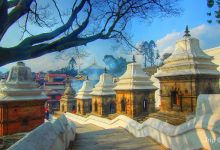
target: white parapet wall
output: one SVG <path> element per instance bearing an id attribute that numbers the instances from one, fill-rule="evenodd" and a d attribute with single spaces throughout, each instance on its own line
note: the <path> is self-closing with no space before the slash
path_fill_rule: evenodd
<path id="1" fill-rule="evenodd" d="M 75 140 L 76 129 L 75 125 L 71 122 L 68 121 L 64 115 L 61 116 L 61 117 L 57 119 L 53 122 L 46 122 L 27 134 L 26 136 L 21 139 L 9 148 L 8 150 L 64 150 L 68 148 L 70 143 L 70 142 Z"/>
<path id="2" fill-rule="evenodd" d="M 130 118 L 125 116 L 121 115 L 112 120 L 107 119 L 95 116 L 92 115 L 86 118 L 74 114 L 68 113 L 65 114 L 69 120 L 77 122 L 81 124 L 93 124 L 102 127 L 106 129 L 120 127 L 124 128 L 137 137 L 144 137 L 149 136 L 166 147 L 175 150 L 191 150 L 203 148 L 208 149 L 218 150 L 220 147 L 220 94 L 213 94 L 211 95 L 200 95 L 197 102 L 196 115 L 194 118 L 178 126 L 174 126 L 172 125 L 154 118 L 150 118 L 141 124 Z"/>

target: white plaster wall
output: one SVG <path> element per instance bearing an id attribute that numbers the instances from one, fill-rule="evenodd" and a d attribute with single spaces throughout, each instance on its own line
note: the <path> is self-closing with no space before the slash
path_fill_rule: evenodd
<path id="1" fill-rule="evenodd" d="M 199 94 L 199 98 L 198 96 L 199 101 L 197 101 L 196 114 L 197 116 L 216 114 L 220 114 L 220 99 L 219 94 L 215 94 L 209 95 L 201 94 L 200 96 Z"/>
<path id="2" fill-rule="evenodd" d="M 212 62 L 218 65 L 219 66 L 218 69 L 220 72 L 220 46 L 218 47 L 217 47 L 209 49 L 204 50 L 205 53 L 211 56 L 213 56 L 213 58 Z"/>
<path id="3" fill-rule="evenodd" d="M 160 99 L 160 83 L 158 79 L 154 77 L 154 76 L 153 74 L 150 78 L 150 79 L 153 83 L 153 84 L 157 89 L 155 92 L 155 107 L 158 108 L 160 107 L 161 100 Z"/>
<path id="4" fill-rule="evenodd" d="M 215 94 L 211 95 L 200 95 L 198 99 L 198 107 L 200 103 L 207 109 L 202 109 L 199 106 L 196 110 L 197 112 L 195 117 L 185 123 L 178 126 L 174 126 L 167 123 L 154 118 L 150 118 L 141 124 L 133 120 L 128 117 L 121 115 L 112 120 L 110 120 L 92 115 L 86 118 L 73 114 L 67 113 L 65 114 L 68 119 L 83 124 L 88 124 L 90 123 L 102 127 L 106 129 L 120 127 L 127 129 L 132 134 L 137 137 L 142 137 L 149 136 L 165 146 L 165 147 L 176 150 L 190 150 L 202 148 L 217 150 L 220 148 L 220 118 L 219 107 L 215 107 L 215 103 L 219 103 L 220 98 L 220 94 Z M 209 105 L 204 104 L 206 100 Z"/>
<path id="5" fill-rule="evenodd" d="M 70 143 L 70 142 L 75 140 L 76 129 L 75 125 L 71 122 L 67 121 L 66 117 L 63 114 L 62 116 L 53 122 L 46 122 L 32 131 L 28 133 L 25 137 L 21 139 L 9 148 L 8 150 L 63 150 L 67 149 Z"/>

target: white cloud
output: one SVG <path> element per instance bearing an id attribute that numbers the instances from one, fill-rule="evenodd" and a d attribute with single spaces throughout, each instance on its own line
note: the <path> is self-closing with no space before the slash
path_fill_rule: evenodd
<path id="1" fill-rule="evenodd" d="M 191 36 L 196 38 L 200 40 L 200 45 L 201 49 L 206 49 L 219 46 L 220 44 L 220 26 L 218 25 L 209 25 L 203 24 L 191 29 L 190 28 L 190 32 Z M 162 38 L 156 41 L 157 45 L 158 48 L 161 54 L 163 54 L 167 52 L 172 52 L 175 48 L 175 42 L 179 39 L 183 37 L 184 31 L 179 31 L 181 32 L 173 32 L 168 34 Z"/>
<path id="2" fill-rule="evenodd" d="M 23 61 L 26 65 L 26 66 L 30 67 L 32 71 L 37 72 L 41 71 L 56 70 L 66 66 L 68 62 L 68 60 L 60 59 L 57 58 L 57 53 L 50 53 L 52 54 L 47 54 L 43 56 L 33 59 Z M 13 65 L 14 67 L 15 63 L 12 63 L 8 64 L 4 66 L 3 67 L 3 68 L 7 68 L 9 70 Z"/>
<path id="3" fill-rule="evenodd" d="M 181 33 L 179 32 L 172 32 L 174 33 L 170 33 L 168 34 L 164 37 L 156 41 L 157 47 L 158 48 L 160 53 L 171 52 L 173 51 L 175 44 L 176 40 L 180 38 L 181 37 Z"/>

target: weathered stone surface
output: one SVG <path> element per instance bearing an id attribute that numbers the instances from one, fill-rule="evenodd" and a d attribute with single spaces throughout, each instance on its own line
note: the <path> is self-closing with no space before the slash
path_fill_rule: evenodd
<path id="1" fill-rule="evenodd" d="M 116 113 L 121 114 L 123 114 L 133 118 L 133 117 L 137 117 L 141 115 L 145 115 L 149 113 L 151 113 L 155 111 L 155 106 L 154 95 L 155 91 L 153 90 L 138 90 L 128 91 L 122 90 L 124 91 L 116 91 Z M 123 108 L 123 100 L 125 104 L 125 107 L 123 111 Z"/>
<path id="2" fill-rule="evenodd" d="M 77 112 L 79 114 L 84 115 L 91 112 L 92 110 L 92 99 L 78 99 L 76 100 Z"/>
<path id="3" fill-rule="evenodd" d="M 115 95 L 100 95 L 102 96 L 97 95 L 93 95 L 92 98 L 92 113 L 100 116 L 107 116 L 109 114 L 115 113 L 116 108 L 115 99 Z"/>
<path id="4" fill-rule="evenodd" d="M 66 117 L 63 114 L 61 117 L 52 123 L 51 122 L 47 122 L 43 124 L 29 133 L 23 138 L 10 147 L 8 150 L 64 150 L 68 148 L 70 143 L 70 142 L 75 140 L 76 129 L 75 125 L 71 122 L 67 121 Z"/>

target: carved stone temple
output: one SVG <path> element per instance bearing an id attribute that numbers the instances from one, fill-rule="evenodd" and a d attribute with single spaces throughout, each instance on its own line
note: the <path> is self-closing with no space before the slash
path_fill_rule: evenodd
<path id="1" fill-rule="evenodd" d="M 105 70 L 105 73 L 102 74 L 101 73 L 99 82 L 95 85 L 95 87 L 91 93 L 92 97 L 92 113 L 101 116 L 105 116 L 109 114 L 115 113 L 115 92 L 113 89 L 115 85 L 114 85 L 112 76 L 106 72 L 106 68 Z"/>
<path id="2" fill-rule="evenodd" d="M 76 99 L 77 114 L 85 115 L 86 113 L 90 113 L 92 110 L 92 96 L 90 94 L 92 91 L 93 87 L 92 82 L 87 79 L 87 80 L 84 81 L 82 86 L 80 90 L 79 90 L 77 94 Z"/>
<path id="3" fill-rule="evenodd" d="M 183 112 L 187 113 L 195 111 L 196 103 L 197 98 L 199 94 L 214 94 L 219 93 L 219 86 L 218 82 L 220 73 L 217 69 L 217 65 L 211 62 L 212 61 L 212 57 L 206 54 L 202 51 L 200 47 L 199 40 L 190 36 L 189 31 L 187 26 L 184 37 L 176 42 L 175 50 L 173 51 L 172 55 L 165 60 L 163 65 L 160 69 L 154 76 L 160 80 L 160 87 L 161 105 L 160 107 L 161 111 L 176 111 Z"/>
<path id="4" fill-rule="evenodd" d="M 76 93 L 73 89 L 70 83 L 66 85 L 66 87 L 63 95 L 60 100 L 60 112 L 71 112 L 75 110 L 76 108 L 76 101 L 75 97 Z"/>
<path id="5" fill-rule="evenodd" d="M 12 67 L 9 74 L 8 79 L 0 84 L 0 136 L 12 134 L 22 132 L 26 132 L 31 130 L 42 124 L 44 121 L 44 105 L 48 97 L 42 94 L 42 91 L 38 88 L 36 83 L 32 81 L 31 69 L 25 66 L 24 62 L 18 62 L 16 65 Z"/>
<path id="6" fill-rule="evenodd" d="M 154 93 L 155 93 L 156 88 L 150 80 L 148 75 L 145 73 L 141 67 L 141 65 L 135 62 L 135 58 L 133 56 L 133 62 L 128 64 L 126 72 L 122 75 L 117 83 L 116 87 L 114 89 L 116 92 L 116 113 L 120 114 L 124 114 L 130 117 L 137 117 L 141 115 L 145 115 L 154 111 L 155 107 Z"/>

